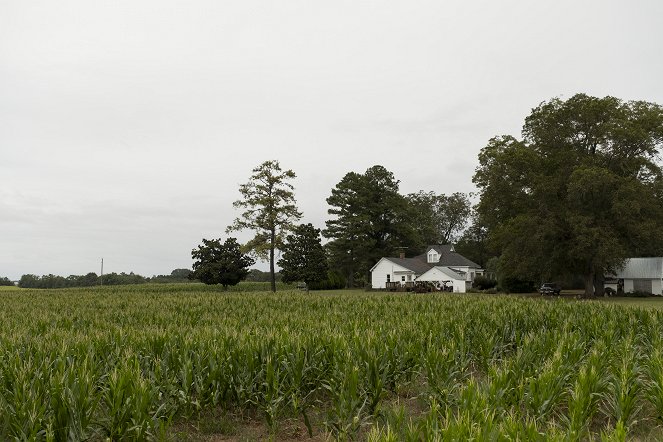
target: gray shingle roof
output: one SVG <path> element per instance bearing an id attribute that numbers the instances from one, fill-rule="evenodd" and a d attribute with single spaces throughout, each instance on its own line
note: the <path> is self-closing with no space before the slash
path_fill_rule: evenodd
<path id="1" fill-rule="evenodd" d="M 434 266 L 427 263 L 425 259 L 421 261 L 420 257 L 408 258 L 394 258 L 390 257 L 386 259 L 388 259 L 396 264 L 406 268 L 418 274 L 424 273 Z"/>
<path id="2" fill-rule="evenodd" d="M 432 268 L 437 266 L 450 267 L 469 267 L 480 268 L 479 265 L 466 258 L 454 251 L 451 251 L 452 245 L 433 245 L 428 246 L 425 253 L 412 258 L 387 258 L 392 262 L 408 269 L 418 274 L 422 274 Z M 435 263 L 427 263 L 427 253 L 432 249 L 436 250 L 440 256 L 439 262 Z"/>
<path id="3" fill-rule="evenodd" d="M 448 244 L 446 245 L 431 245 L 426 248 L 426 254 L 420 255 L 426 262 L 427 252 L 434 248 L 440 255 L 440 261 L 435 265 L 442 266 L 463 266 L 479 268 L 481 267 L 479 265 L 452 250 L 453 246 Z"/>

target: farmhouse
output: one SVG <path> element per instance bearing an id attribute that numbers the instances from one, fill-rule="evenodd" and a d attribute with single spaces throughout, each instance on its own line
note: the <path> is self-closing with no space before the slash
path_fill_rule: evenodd
<path id="1" fill-rule="evenodd" d="M 415 283 L 421 281 L 430 282 L 440 287 L 444 287 L 455 292 L 464 293 L 470 288 L 475 277 L 484 273 L 479 265 L 464 257 L 455 251 L 453 245 L 430 245 L 424 254 L 411 258 L 405 258 L 403 252 L 399 258 L 385 257 L 381 258 L 371 270 L 372 288 L 377 289 L 392 288 L 400 286 L 413 287 Z"/>
<path id="2" fill-rule="evenodd" d="M 606 287 L 610 287 L 617 292 L 623 291 L 625 293 L 639 292 L 657 295 L 663 295 L 663 257 L 642 257 L 627 259 L 622 268 L 617 271 L 615 275 L 610 275 L 611 282 L 606 282 Z"/>

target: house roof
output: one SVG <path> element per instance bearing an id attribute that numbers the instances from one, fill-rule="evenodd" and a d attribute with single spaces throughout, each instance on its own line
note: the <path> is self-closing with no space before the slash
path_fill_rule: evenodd
<path id="1" fill-rule="evenodd" d="M 424 273 L 433 267 L 433 266 L 427 263 L 425 259 L 423 261 L 420 257 L 408 258 L 395 258 L 389 257 L 388 260 L 392 262 L 408 269 L 418 274 Z"/>
<path id="2" fill-rule="evenodd" d="M 659 279 L 663 278 L 663 257 L 646 257 L 644 258 L 631 258 L 627 259 L 622 269 L 618 270 L 616 273 L 616 278 L 625 279 Z"/>
<path id="3" fill-rule="evenodd" d="M 441 266 L 434 266 L 436 267 L 431 267 L 428 271 L 418 276 L 416 280 L 419 281 L 435 281 L 440 280 L 439 272 L 443 275 L 443 278 L 448 278 L 451 280 L 461 281 L 465 281 L 465 277 L 458 274 L 458 273 L 447 267 Z"/>
<path id="4" fill-rule="evenodd" d="M 480 268 L 479 265 L 461 255 L 454 250 L 453 245 L 448 244 L 446 245 L 429 245 L 426 250 L 426 254 L 420 255 L 426 262 L 428 252 L 432 249 L 436 250 L 440 256 L 440 261 L 435 265 L 440 266 L 455 266 Z"/>
<path id="5" fill-rule="evenodd" d="M 392 257 L 384 258 L 398 265 L 408 269 L 418 274 L 422 274 L 434 267 L 467 267 L 480 268 L 480 266 L 472 261 L 455 252 L 452 245 L 432 245 L 427 247 L 426 253 L 410 258 L 396 258 Z M 431 249 L 435 249 L 441 257 L 438 263 L 427 263 L 427 254 Z"/>
<path id="6" fill-rule="evenodd" d="M 441 266 L 435 266 L 436 270 L 437 269 L 446 275 L 452 278 L 459 280 L 465 280 L 465 277 L 461 275 L 457 272 L 447 267 Z"/>

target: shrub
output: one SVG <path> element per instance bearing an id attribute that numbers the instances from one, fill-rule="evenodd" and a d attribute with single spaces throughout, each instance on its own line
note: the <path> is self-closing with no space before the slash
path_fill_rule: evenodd
<path id="1" fill-rule="evenodd" d="M 497 285 L 497 281 L 493 279 L 483 276 L 480 275 L 475 277 L 473 285 L 476 288 L 480 290 L 484 290 L 493 288 Z"/>
<path id="2" fill-rule="evenodd" d="M 346 284 L 345 278 L 339 273 L 335 271 L 327 271 L 327 278 L 320 281 L 315 282 L 311 282 L 308 286 L 310 290 L 332 290 L 345 288 Z"/>
<path id="3" fill-rule="evenodd" d="M 518 278 L 512 277 L 507 277 L 502 280 L 500 285 L 502 290 L 509 293 L 528 293 L 536 291 L 536 286 L 534 282 L 530 281 L 522 280 Z"/>

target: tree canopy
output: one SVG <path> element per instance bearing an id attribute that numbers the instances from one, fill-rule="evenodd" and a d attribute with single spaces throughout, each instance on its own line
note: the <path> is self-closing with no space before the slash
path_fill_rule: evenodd
<path id="1" fill-rule="evenodd" d="M 289 182 L 297 176 L 292 170 L 282 170 L 278 161 L 266 161 L 254 169 L 248 182 L 239 186 L 242 199 L 233 202 L 234 207 L 244 209 L 240 217 L 236 218 L 233 224 L 227 228 L 226 232 L 248 229 L 255 231 L 255 237 L 245 245 L 245 249 L 254 252 L 259 258 L 270 261 L 271 291 L 276 292 L 275 267 L 274 257 L 276 249 L 281 249 L 285 235 L 291 230 L 295 222 L 301 218 L 301 214 L 298 210 L 294 196 L 294 186 Z"/>
<path id="2" fill-rule="evenodd" d="M 330 207 L 327 212 L 335 218 L 326 221 L 325 237 L 333 239 L 328 245 L 333 265 L 347 275 L 348 285 L 353 286 L 355 276 L 366 277 L 370 268 L 383 256 L 387 256 L 395 251 L 398 247 L 411 245 L 415 236 L 414 230 L 410 221 L 411 212 L 406 198 L 399 193 L 399 182 L 392 173 L 382 166 L 378 165 L 368 168 L 364 174 L 348 172 L 333 189 L 327 201 Z"/>
<path id="3" fill-rule="evenodd" d="M 579 94 L 567 100 L 553 99 L 536 107 L 525 120 L 522 141 L 510 136 L 494 137 L 479 155 L 479 164 L 473 180 L 481 192 L 477 209 L 481 224 L 488 228 L 490 240 L 501 255 L 502 270 L 509 275 L 539 279 L 575 273 L 585 275 L 585 296 L 602 291 L 602 276 L 620 265 L 626 257 L 661 253 L 663 249 L 663 173 L 655 158 L 663 142 L 663 109 L 659 105 L 641 101 L 625 102 L 613 97 L 598 98 Z"/>
<path id="4" fill-rule="evenodd" d="M 225 242 L 221 243 L 221 239 L 203 240 L 203 244 L 192 250 L 192 258 L 195 260 L 193 266 L 193 272 L 189 275 L 190 279 L 197 279 L 206 284 L 210 285 L 221 284 L 224 288 L 237 284 L 247 276 L 249 272 L 248 268 L 255 263 L 255 260 L 249 256 L 242 253 L 239 244 L 235 238 L 229 237 Z"/>
<path id="5" fill-rule="evenodd" d="M 407 198 L 414 211 L 413 218 L 414 218 L 413 227 L 419 236 L 422 245 L 433 244 L 448 244 L 456 242 L 467 225 L 471 215 L 472 209 L 471 204 L 467 195 L 459 192 L 449 195 L 421 191 L 407 195 Z"/>
<path id="6" fill-rule="evenodd" d="M 278 263 L 281 268 L 282 277 L 284 282 L 290 282 L 303 281 L 309 286 L 313 283 L 327 279 L 327 273 L 328 269 L 326 253 L 321 243 L 320 229 L 316 229 L 311 223 L 297 226 L 293 229 L 292 234 L 287 235 L 285 243 L 282 250 L 283 254 Z"/>

